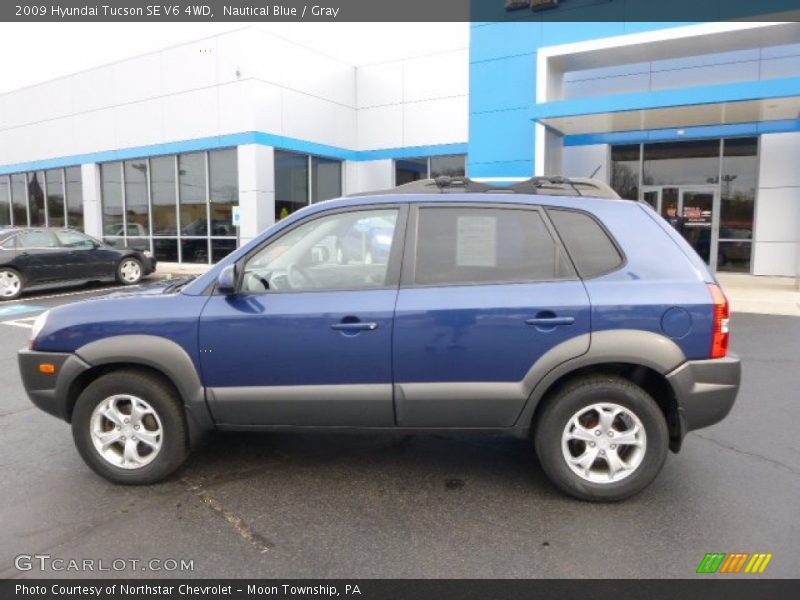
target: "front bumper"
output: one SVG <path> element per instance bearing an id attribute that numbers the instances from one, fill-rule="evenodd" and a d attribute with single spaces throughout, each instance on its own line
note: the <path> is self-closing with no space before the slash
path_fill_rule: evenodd
<path id="1" fill-rule="evenodd" d="M 23 349 L 18 352 L 18 363 L 23 384 L 26 392 L 35 406 L 48 413 L 69 422 L 70 408 L 68 404 L 69 394 L 69 387 L 82 372 L 91 367 L 75 354 L 69 353 L 45 352 Z M 53 365 L 56 371 L 52 374 L 46 374 L 41 372 L 39 367 L 43 364 Z"/>
<path id="2" fill-rule="evenodd" d="M 730 411 L 738 394 L 741 377 L 741 364 L 737 355 L 730 355 L 724 358 L 690 361 L 683 364 L 667 375 L 667 379 L 671 385 L 677 401 L 681 432 L 681 437 L 689 431 L 709 426 L 722 420 Z"/>

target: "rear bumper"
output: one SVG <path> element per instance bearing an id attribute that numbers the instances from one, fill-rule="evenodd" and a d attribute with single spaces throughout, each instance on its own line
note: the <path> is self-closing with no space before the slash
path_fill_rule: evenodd
<path id="1" fill-rule="evenodd" d="M 720 421 L 730 412 L 739 391 L 741 376 L 741 364 L 738 356 L 730 355 L 726 358 L 691 361 L 686 362 L 667 375 L 677 400 L 681 432 L 681 437 L 689 431 L 709 426 Z"/>
<path id="2" fill-rule="evenodd" d="M 148 275 L 156 271 L 157 264 L 157 260 L 153 257 L 144 257 L 143 264 L 144 275 Z"/>
<path id="3" fill-rule="evenodd" d="M 23 384 L 28 396 L 35 405 L 42 410 L 63 420 L 69 421 L 68 390 L 75 378 L 90 367 L 76 355 L 71 353 L 42 352 L 24 349 L 18 352 L 18 363 Z M 51 374 L 45 374 L 40 371 L 40 366 L 44 363 L 55 366 L 55 372 Z"/>

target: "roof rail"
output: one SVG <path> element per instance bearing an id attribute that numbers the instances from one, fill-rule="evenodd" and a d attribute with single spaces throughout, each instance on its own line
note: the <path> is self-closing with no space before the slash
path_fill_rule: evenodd
<path id="1" fill-rule="evenodd" d="M 355 197 L 360 196 L 445 193 L 496 193 L 537 195 L 582 196 L 619 199 L 620 197 L 610 186 L 601 181 L 589 178 L 554 176 L 538 176 L 506 186 L 500 185 L 492 185 L 462 176 L 448 176 L 444 175 L 436 178 L 418 180 L 387 189 L 370 192 L 364 192 L 349 195 Z"/>

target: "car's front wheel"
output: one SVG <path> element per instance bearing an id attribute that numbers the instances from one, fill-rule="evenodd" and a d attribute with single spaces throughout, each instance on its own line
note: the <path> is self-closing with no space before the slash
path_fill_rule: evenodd
<path id="1" fill-rule="evenodd" d="M 84 461 L 96 472 L 112 482 L 126 484 L 148 484 L 162 480 L 179 467 L 188 455 L 187 434 L 180 403 L 173 389 L 159 377 L 146 371 L 132 369 L 111 372 L 92 382 L 79 396 L 72 415 L 72 427 L 75 444 Z"/>
<path id="2" fill-rule="evenodd" d="M 16 270 L 11 268 L 4 267 L 0 269 L 0 300 L 12 300 L 18 298 L 24 287 L 24 279 L 21 273 Z"/>
<path id="3" fill-rule="evenodd" d="M 131 257 L 127 257 L 120 261 L 117 271 L 117 280 L 124 285 L 131 285 L 139 283 L 143 276 L 143 269 L 142 264 L 138 259 Z"/>
<path id="4" fill-rule="evenodd" d="M 669 437 L 664 415 L 652 397 L 640 387 L 620 377 L 608 376 L 593 376 L 570 382 L 549 399 L 536 424 L 534 443 L 542 468 L 559 489 L 579 499 L 594 501 L 615 501 L 627 498 L 641 491 L 653 481 L 661 469 L 667 454 Z"/>

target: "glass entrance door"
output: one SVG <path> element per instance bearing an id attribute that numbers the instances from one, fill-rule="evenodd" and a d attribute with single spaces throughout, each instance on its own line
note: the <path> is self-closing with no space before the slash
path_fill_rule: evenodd
<path id="1" fill-rule="evenodd" d="M 701 257 L 712 269 L 716 271 L 719 222 L 719 194 L 717 186 L 643 186 L 642 191 L 642 200 L 646 202 L 674 227 L 678 230 Z"/>
<path id="2" fill-rule="evenodd" d="M 683 236 L 707 264 L 715 271 L 717 266 L 717 256 L 719 213 L 719 196 L 717 188 L 685 188 L 680 188 L 679 213 L 681 218 L 680 229 Z"/>

